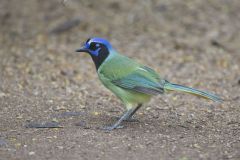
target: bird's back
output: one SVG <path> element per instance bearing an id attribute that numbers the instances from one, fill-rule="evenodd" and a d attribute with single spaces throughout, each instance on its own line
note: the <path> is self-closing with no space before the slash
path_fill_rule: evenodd
<path id="1" fill-rule="evenodd" d="M 106 60 L 99 69 L 97 73 L 106 76 L 111 80 L 120 79 L 125 77 L 128 75 L 135 74 L 139 74 L 153 81 L 158 83 L 160 81 L 160 77 L 159 76 L 155 71 L 150 68 L 140 64 L 134 60 L 127 57 L 119 54 L 115 54 L 114 56 Z"/>

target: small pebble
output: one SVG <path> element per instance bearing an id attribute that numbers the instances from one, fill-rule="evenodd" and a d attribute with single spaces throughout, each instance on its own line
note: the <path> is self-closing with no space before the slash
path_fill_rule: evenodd
<path id="1" fill-rule="evenodd" d="M 64 147 L 62 146 L 57 146 L 57 148 L 62 150 Z"/>
<path id="2" fill-rule="evenodd" d="M 94 115 L 97 116 L 101 113 L 98 112 L 93 112 Z"/>
<path id="3" fill-rule="evenodd" d="M 31 155 L 35 155 L 35 152 L 31 151 L 32 152 L 29 152 L 30 157 Z"/>
<path id="4" fill-rule="evenodd" d="M 146 109 L 147 111 L 151 109 L 152 108 L 148 107 Z"/>

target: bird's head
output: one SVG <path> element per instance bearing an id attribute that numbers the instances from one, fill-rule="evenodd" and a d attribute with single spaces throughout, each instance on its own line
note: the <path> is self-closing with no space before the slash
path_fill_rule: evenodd
<path id="1" fill-rule="evenodd" d="M 113 54 L 113 49 L 111 45 L 107 40 L 102 38 L 95 37 L 93 38 L 89 38 L 80 49 L 77 49 L 76 52 L 84 52 L 89 53 L 93 60 L 97 69 L 112 52 Z"/>

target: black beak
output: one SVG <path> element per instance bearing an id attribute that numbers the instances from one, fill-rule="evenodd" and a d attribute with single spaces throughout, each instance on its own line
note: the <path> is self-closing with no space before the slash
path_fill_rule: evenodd
<path id="1" fill-rule="evenodd" d="M 89 50 L 87 48 L 83 47 L 81 48 L 76 50 L 76 52 L 87 52 L 88 54 Z"/>

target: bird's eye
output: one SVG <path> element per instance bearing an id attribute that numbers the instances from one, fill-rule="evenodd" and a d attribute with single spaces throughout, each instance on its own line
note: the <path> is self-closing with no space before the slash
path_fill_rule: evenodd
<path id="1" fill-rule="evenodd" d="M 93 50 L 93 51 L 100 47 L 100 44 L 94 42 L 93 41 L 90 45 L 89 49 Z"/>

